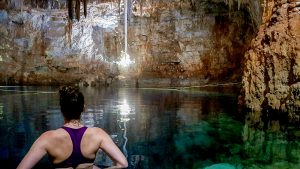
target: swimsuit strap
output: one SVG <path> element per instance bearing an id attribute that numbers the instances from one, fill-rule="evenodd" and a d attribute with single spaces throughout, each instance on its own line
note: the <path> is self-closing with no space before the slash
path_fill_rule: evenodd
<path id="1" fill-rule="evenodd" d="M 88 127 L 84 127 L 86 126 L 76 129 L 75 129 L 63 126 L 62 128 L 68 132 L 71 138 L 73 146 L 73 150 L 72 154 L 80 155 L 82 156 L 81 150 L 80 147 L 81 141 L 84 134 L 87 128 Z"/>
<path id="2" fill-rule="evenodd" d="M 77 129 L 75 129 L 63 126 L 61 128 L 68 132 L 71 138 L 73 146 L 73 149 L 71 154 L 67 159 L 60 163 L 56 164 L 54 164 L 55 168 L 64 168 L 71 167 L 76 168 L 79 164 L 86 163 L 93 163 L 94 161 L 94 159 L 88 159 L 83 156 L 80 147 L 81 141 L 84 134 L 87 129 L 85 126 Z"/>

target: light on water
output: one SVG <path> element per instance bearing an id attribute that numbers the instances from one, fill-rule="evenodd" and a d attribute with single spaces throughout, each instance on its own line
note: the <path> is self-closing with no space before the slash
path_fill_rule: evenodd
<path id="1" fill-rule="evenodd" d="M 4 110 L 3 111 L 4 107 L 2 104 L 3 103 L 0 103 L 0 120 L 3 119 L 4 114 L 3 116 Z"/>
<path id="2" fill-rule="evenodd" d="M 122 104 L 119 106 L 121 118 L 121 120 L 120 118 L 121 122 L 126 122 L 130 120 L 131 119 L 127 116 L 131 113 L 131 110 L 128 104 L 126 99 L 124 99 Z"/>
<path id="3" fill-rule="evenodd" d="M 123 103 L 119 106 L 120 110 L 120 116 L 121 114 L 120 122 L 123 123 L 123 128 L 121 127 L 123 130 L 123 136 L 124 142 L 122 148 L 124 154 L 127 159 L 128 155 L 128 154 L 126 146 L 128 141 L 127 134 L 127 122 L 131 119 L 127 116 L 131 113 L 129 112 L 131 111 L 126 99 L 124 99 Z"/>
<path id="4" fill-rule="evenodd" d="M 237 99 L 236 95 L 223 93 L 192 90 L 169 90 L 113 88 L 82 88 L 86 101 L 86 109 L 81 118 L 83 124 L 102 128 L 107 131 L 126 156 L 129 163 L 129 169 L 136 169 L 140 168 L 147 169 L 153 168 L 158 169 L 189 168 L 205 169 L 203 168 L 229 167 L 239 169 L 265 168 L 288 169 L 295 169 L 299 167 L 300 153 L 299 131 L 296 127 L 286 126 L 282 123 L 254 119 L 255 123 L 251 123 L 251 117 L 242 120 L 236 116 L 238 113 L 236 107 Z M 6 169 L 13 169 L 23 157 L 37 137 L 43 132 L 61 127 L 63 123 L 58 101 L 57 88 L 53 87 L 6 87 L 2 86 L 0 92 L 0 159 L 1 167 L 7 165 Z M 95 164 L 99 166 L 109 166 L 112 162 L 104 155 L 98 154 Z M 37 168 L 50 169 L 47 157 L 38 164 Z M 281 132 L 280 128 L 287 128 Z"/>
<path id="5" fill-rule="evenodd" d="M 120 106 L 120 115 L 128 115 L 130 112 L 130 108 L 128 104 L 126 99 L 125 98 L 123 102 Z"/>

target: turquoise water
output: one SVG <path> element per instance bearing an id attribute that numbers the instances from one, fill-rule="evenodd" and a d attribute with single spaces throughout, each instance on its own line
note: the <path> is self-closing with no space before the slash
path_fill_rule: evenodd
<path id="1" fill-rule="evenodd" d="M 282 118 L 275 116 L 261 117 L 253 114 L 243 117 L 237 110 L 237 95 L 229 92 L 214 92 L 191 90 L 144 89 L 112 88 L 97 89 L 92 88 L 82 88 L 86 101 L 86 110 L 82 116 L 82 121 L 85 125 L 101 127 L 108 132 L 127 157 L 130 169 L 166 169 L 205 168 L 209 169 L 254 168 L 279 168 L 300 168 L 300 149 L 299 145 L 300 131 L 297 127 L 288 125 Z M 15 168 L 37 137 L 46 130 L 55 129 L 63 125 L 62 117 L 59 110 L 57 88 L 53 87 L 0 87 L 0 168 Z M 109 166 L 112 162 L 104 155 L 99 153 L 95 163 L 100 166 Z M 34 168 L 50 168 L 47 156 Z"/>

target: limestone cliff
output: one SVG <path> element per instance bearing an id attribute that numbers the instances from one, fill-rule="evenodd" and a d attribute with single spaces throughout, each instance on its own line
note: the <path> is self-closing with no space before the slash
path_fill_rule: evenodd
<path id="1" fill-rule="evenodd" d="M 124 50 L 124 4 L 121 0 L 89 1 L 87 17 L 84 19 L 84 10 L 81 9 L 81 19 L 69 21 L 66 0 L 47 0 L 43 1 L 25 0 L 0 0 L 0 84 L 49 85 L 67 83 L 81 83 L 97 85 L 110 85 L 121 81 L 123 84 L 145 86 L 190 86 L 208 83 L 243 82 L 240 104 L 253 111 L 276 110 L 290 112 L 291 118 L 298 118 L 300 103 L 299 84 L 300 73 L 299 44 L 300 28 L 299 0 L 198 0 L 155 0 L 129 1 L 128 54 L 129 66 L 124 66 L 122 51 Z"/>
<path id="2" fill-rule="evenodd" d="M 299 120 L 300 110 L 300 11 L 300 0 L 284 0 L 276 1 L 265 1 L 263 5 L 264 7 L 263 23 L 260 27 L 256 38 L 252 42 L 250 50 L 246 52 L 243 71 L 243 88 L 240 102 L 252 111 L 259 112 L 264 112 L 265 114 L 269 114 L 275 111 L 282 112 L 289 112 L 290 119 Z"/>
<path id="3" fill-rule="evenodd" d="M 26 0 L 22 1 L 18 0 L 2 1 L 1 2 L 0 18 L 1 52 L 0 61 L 0 80 L 2 84 L 51 84 L 87 82 L 95 84 L 109 84 L 123 80 L 124 84 L 133 85 L 137 83 L 141 86 L 189 86 L 207 83 L 228 82 L 240 82 L 242 73 L 240 65 L 244 54 L 255 34 L 256 28 L 260 21 L 260 10 L 259 1 L 233 0 L 228 1 L 220 0 L 166 0 L 162 1 L 156 0 L 129 1 L 128 54 L 132 64 L 124 68 L 122 52 L 124 48 L 124 19 L 123 1 L 112 0 L 100 1 L 93 0 L 89 1 L 87 18 L 83 17 L 84 10 L 82 8 L 80 21 L 74 20 L 69 24 L 66 0 L 55 0 L 40 1 Z"/>

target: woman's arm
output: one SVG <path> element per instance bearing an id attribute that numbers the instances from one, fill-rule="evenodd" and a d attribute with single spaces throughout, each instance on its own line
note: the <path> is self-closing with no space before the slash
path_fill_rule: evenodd
<path id="1" fill-rule="evenodd" d="M 100 149 L 102 149 L 112 160 L 113 161 L 115 166 L 109 167 L 110 168 L 126 168 L 128 167 L 128 163 L 126 158 L 123 153 L 122 153 L 118 147 L 113 141 L 109 135 L 104 131 L 101 129 L 98 130 L 100 137 L 101 135 Z"/>
<path id="2" fill-rule="evenodd" d="M 17 169 L 29 169 L 33 168 L 35 164 L 37 164 L 40 159 L 47 153 L 46 148 L 47 138 L 48 132 L 46 132 L 40 136 L 33 144 L 30 149 L 21 162 L 18 166 Z"/>

